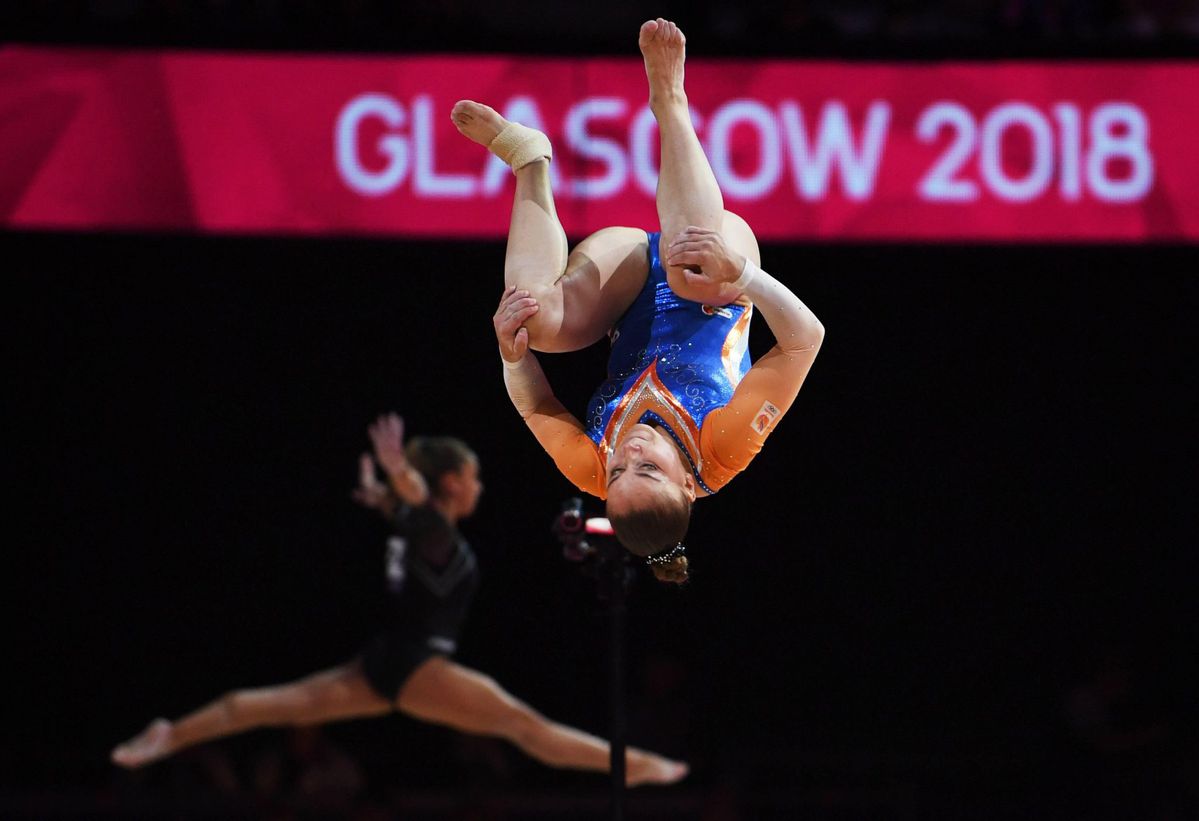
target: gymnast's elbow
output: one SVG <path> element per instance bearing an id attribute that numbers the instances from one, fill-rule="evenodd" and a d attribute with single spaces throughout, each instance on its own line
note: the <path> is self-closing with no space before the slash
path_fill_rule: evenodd
<path id="1" fill-rule="evenodd" d="M 825 335 L 825 328 L 822 322 L 813 314 L 809 310 L 808 334 L 818 347 L 823 340 Z"/>
<path id="2" fill-rule="evenodd" d="M 780 346 L 789 353 L 812 352 L 818 351 L 824 339 L 825 333 L 825 328 L 822 322 L 813 314 L 805 309 L 803 321 L 799 322 L 789 336 L 784 340 L 780 340 Z"/>

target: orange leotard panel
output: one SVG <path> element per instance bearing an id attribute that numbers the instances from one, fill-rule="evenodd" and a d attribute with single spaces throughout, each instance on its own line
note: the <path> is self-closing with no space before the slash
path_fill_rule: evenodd
<path id="1" fill-rule="evenodd" d="M 760 451 L 766 439 L 793 403 L 810 364 L 810 356 L 807 352 L 787 353 L 776 347 L 759 359 L 740 382 L 728 404 L 709 413 L 704 422 L 700 437 L 700 449 L 703 460 L 705 483 L 714 491 L 722 487 L 747 466 Z"/>
<path id="2" fill-rule="evenodd" d="M 776 348 L 761 358 L 739 383 L 729 403 L 708 413 L 699 432 L 698 444 L 702 478 L 711 491 L 717 491 L 746 467 L 761 450 L 764 442 L 793 403 L 808 366 L 804 354 L 788 354 Z M 530 429 L 564 476 L 582 491 L 602 499 L 606 498 L 606 458 L 578 421 L 556 399 L 544 401 L 527 421 Z"/>
<path id="3" fill-rule="evenodd" d="M 550 399 L 541 403 L 526 422 L 537 440 L 551 457 L 562 474 L 578 488 L 584 492 L 602 499 L 606 498 L 606 467 L 598 447 L 587 435 L 580 422 L 556 399 Z"/>
<path id="4" fill-rule="evenodd" d="M 642 290 L 613 329 L 607 377 L 592 395 L 583 423 L 568 413 L 556 399 L 544 401 L 526 422 L 562 473 L 580 490 L 605 499 L 607 456 L 629 427 L 638 423 L 654 425 L 669 434 L 683 454 L 702 496 L 716 492 L 752 461 L 779 420 L 792 405 L 819 346 L 797 346 L 792 333 L 751 367 L 747 341 L 753 306 L 745 297 L 725 306 L 709 306 L 681 299 L 671 289 L 659 258 L 657 234 L 649 234 L 650 270 Z"/>

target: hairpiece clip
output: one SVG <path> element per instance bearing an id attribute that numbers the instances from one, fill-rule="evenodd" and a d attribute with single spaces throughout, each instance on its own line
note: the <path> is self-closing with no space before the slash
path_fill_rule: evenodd
<path id="1" fill-rule="evenodd" d="M 646 557 L 646 563 L 651 566 L 668 564 L 677 557 L 686 555 L 686 549 L 684 544 L 680 542 L 670 549 L 659 552 Z"/>

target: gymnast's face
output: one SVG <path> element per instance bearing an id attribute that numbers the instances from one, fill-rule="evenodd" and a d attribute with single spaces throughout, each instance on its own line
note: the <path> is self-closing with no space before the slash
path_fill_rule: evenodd
<path id="1" fill-rule="evenodd" d="M 441 481 L 441 486 L 462 516 L 470 516 L 474 511 L 484 487 L 480 477 L 480 470 L 477 458 L 471 458 L 459 469 L 443 475 Z"/>
<path id="2" fill-rule="evenodd" d="M 648 499 L 682 493 L 692 502 L 695 498 L 695 482 L 677 446 L 667 433 L 657 428 L 638 423 L 630 428 L 612 450 L 607 463 L 607 506 L 609 511 L 618 513 L 643 507 Z"/>

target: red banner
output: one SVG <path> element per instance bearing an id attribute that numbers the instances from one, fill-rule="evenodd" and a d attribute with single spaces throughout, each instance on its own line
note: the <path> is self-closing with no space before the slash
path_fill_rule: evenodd
<path id="1" fill-rule="evenodd" d="M 513 176 L 499 161 L 458 134 L 447 116 L 457 98 L 486 101 L 510 118 L 545 130 L 555 144 L 554 181 L 559 213 L 568 233 L 577 237 L 613 223 L 655 228 L 656 126 L 648 111 L 641 59 L 547 59 L 469 56 L 351 57 L 61 49 L 11 46 L 0 49 L 0 224 L 17 228 L 152 229 L 236 232 L 502 237 L 507 230 Z M 1199 240 L 1199 154 L 1193 147 L 1199 120 L 1199 63 L 948 63 L 909 65 L 693 59 L 687 63 L 688 92 L 697 129 L 725 195 L 726 207 L 743 215 L 764 240 L 1176 240 Z"/>

